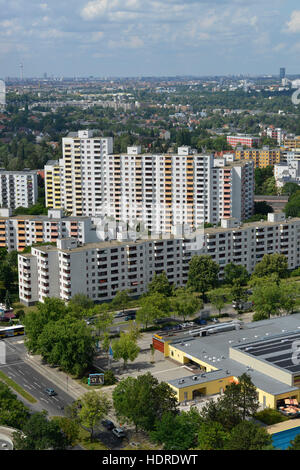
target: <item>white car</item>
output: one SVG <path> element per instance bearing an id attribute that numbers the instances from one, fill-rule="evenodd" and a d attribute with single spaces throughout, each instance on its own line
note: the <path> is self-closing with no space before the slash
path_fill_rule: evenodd
<path id="1" fill-rule="evenodd" d="M 115 427 L 112 431 L 112 432 L 116 437 L 121 438 L 125 437 L 126 435 L 123 429 L 119 427 Z"/>

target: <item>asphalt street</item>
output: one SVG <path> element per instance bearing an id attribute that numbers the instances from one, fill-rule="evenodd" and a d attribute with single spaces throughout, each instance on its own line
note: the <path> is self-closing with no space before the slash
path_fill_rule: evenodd
<path id="1" fill-rule="evenodd" d="M 35 398 L 37 399 L 40 405 L 39 409 L 44 409 L 48 412 L 50 416 L 63 416 L 65 407 L 73 402 L 74 398 L 61 389 L 54 383 L 46 377 L 42 375 L 24 361 L 26 351 L 24 345 L 24 340 L 19 337 L 14 338 L 8 338 L 4 340 L 6 345 L 6 364 L 0 364 L 0 368 L 4 373 L 18 384 Z M 57 394 L 56 396 L 48 396 L 45 391 L 47 388 L 51 388 L 55 390 Z"/>

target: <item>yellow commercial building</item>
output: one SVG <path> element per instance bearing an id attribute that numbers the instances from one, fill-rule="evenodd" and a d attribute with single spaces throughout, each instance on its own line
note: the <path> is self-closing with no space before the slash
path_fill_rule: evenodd
<path id="1" fill-rule="evenodd" d="M 229 322 L 193 330 L 186 334 L 181 333 L 173 336 L 154 335 L 153 340 L 154 347 L 164 353 L 166 357 L 177 363 L 187 367 L 195 375 L 185 376 L 176 379 L 166 380 L 175 393 L 179 402 L 194 400 L 201 396 L 206 397 L 223 393 L 227 386 L 234 382 L 244 373 L 249 374 L 257 390 L 259 401 L 263 407 L 278 408 L 283 405 L 285 399 L 296 399 L 300 404 L 300 353 L 299 360 L 294 353 L 293 345 L 300 343 L 300 314 L 247 324 L 239 322 Z"/>

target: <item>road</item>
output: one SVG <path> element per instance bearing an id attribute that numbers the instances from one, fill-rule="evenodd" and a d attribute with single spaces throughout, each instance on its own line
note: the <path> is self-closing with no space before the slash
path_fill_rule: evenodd
<path id="1" fill-rule="evenodd" d="M 52 382 L 49 378 L 41 374 L 29 364 L 25 360 L 26 351 L 24 345 L 24 340 L 19 337 L 2 340 L 6 345 L 6 364 L 2 365 L 0 363 L 0 368 L 4 373 L 18 384 L 25 390 L 38 400 L 38 404 L 30 404 L 23 399 L 22 401 L 32 410 L 39 411 L 43 409 L 47 411 L 50 416 L 63 416 L 65 407 L 73 402 L 74 398 L 59 387 L 56 383 Z M 45 388 L 52 388 L 57 392 L 57 396 L 50 397 L 45 392 Z"/>

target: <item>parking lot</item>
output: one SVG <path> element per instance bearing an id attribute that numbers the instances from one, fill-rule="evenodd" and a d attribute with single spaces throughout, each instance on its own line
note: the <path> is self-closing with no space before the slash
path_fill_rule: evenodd
<path id="1" fill-rule="evenodd" d="M 185 366 L 183 366 L 169 359 L 164 357 L 163 353 L 155 350 L 154 355 L 151 354 L 150 345 L 152 342 L 152 337 L 153 333 L 143 333 L 142 337 L 137 341 L 141 350 L 136 360 L 128 363 L 125 370 L 122 361 L 111 360 L 110 367 L 119 379 L 125 378 L 129 376 L 133 376 L 135 377 L 149 372 L 160 381 L 171 380 L 192 375 L 193 375 L 193 371 Z M 98 357 L 96 361 L 94 361 L 96 365 L 104 369 L 108 369 L 108 361 L 107 357 L 102 355 Z"/>

